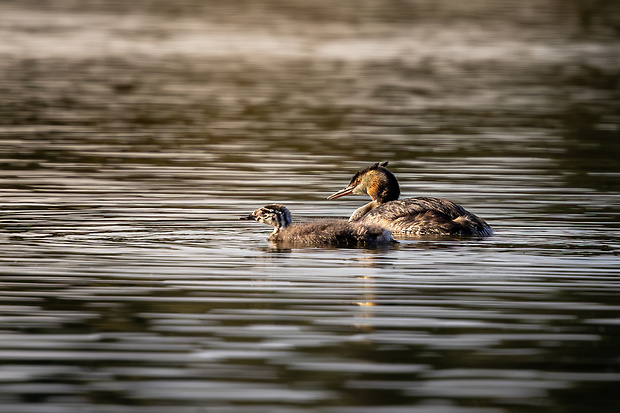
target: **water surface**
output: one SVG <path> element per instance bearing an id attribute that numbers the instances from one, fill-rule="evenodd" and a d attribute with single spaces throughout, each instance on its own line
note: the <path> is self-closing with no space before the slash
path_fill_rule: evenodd
<path id="1" fill-rule="evenodd" d="M 0 404 L 6 412 L 320 412 L 339 413 L 602 412 L 618 410 L 620 315 L 620 146 L 618 10 L 613 2 L 547 1 L 455 2 L 342 1 L 246 2 L 235 8 L 227 2 L 66 2 L 43 6 L 36 2 L 5 2 L 0 8 L 0 186 Z M 269 227 L 237 218 L 269 202 L 286 203 L 296 220 L 346 216 L 367 200 L 359 196 L 327 201 L 358 169 L 385 159 L 399 179 L 403 196 L 441 196 L 459 203 L 491 223 L 497 235 L 484 239 L 400 239 L 399 245 L 387 249 L 279 248 L 266 242 Z"/>

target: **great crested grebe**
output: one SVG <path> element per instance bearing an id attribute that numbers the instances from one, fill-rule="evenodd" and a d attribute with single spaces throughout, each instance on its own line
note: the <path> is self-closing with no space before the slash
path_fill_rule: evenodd
<path id="1" fill-rule="evenodd" d="M 256 210 L 249 215 L 239 219 L 246 220 L 255 220 L 275 227 L 273 231 L 268 237 L 268 241 L 300 245 L 319 246 L 371 246 L 391 244 L 395 242 L 390 231 L 376 224 L 366 224 L 349 222 L 344 220 L 320 220 L 303 223 L 292 223 L 290 211 L 282 204 L 270 204 Z"/>
<path id="2" fill-rule="evenodd" d="M 446 199 L 430 197 L 421 197 L 399 200 L 400 190 L 397 179 L 386 167 L 389 162 L 382 162 L 363 169 L 356 173 L 351 180 L 348 186 L 331 195 L 327 199 L 335 199 L 351 194 L 366 194 L 373 198 L 371 202 L 357 209 L 350 217 L 349 221 L 368 224 L 373 223 L 387 228 L 395 233 L 423 236 L 423 235 L 474 236 L 489 236 L 493 234 L 491 227 L 483 220 L 456 204 Z"/>

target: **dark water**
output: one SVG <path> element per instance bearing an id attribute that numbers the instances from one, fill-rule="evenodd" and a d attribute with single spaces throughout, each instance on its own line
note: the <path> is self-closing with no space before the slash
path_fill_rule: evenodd
<path id="1" fill-rule="evenodd" d="M 610 412 L 620 409 L 620 92 L 620 11 L 615 1 L 277 1 L 62 1 L 3 1 L 0 8 L 0 412 L 327 412 L 331 413 Z M 267 243 L 268 226 L 236 219 L 269 202 L 284 202 L 298 220 L 346 216 L 367 200 L 356 196 L 328 202 L 325 197 L 344 186 L 359 167 L 388 159 L 405 196 L 442 196 L 455 201 L 489 221 L 497 235 L 484 240 L 404 240 L 390 249 L 276 249 Z"/>

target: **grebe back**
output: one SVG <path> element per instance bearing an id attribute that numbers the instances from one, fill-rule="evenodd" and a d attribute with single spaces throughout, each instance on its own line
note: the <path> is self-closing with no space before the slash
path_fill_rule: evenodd
<path id="1" fill-rule="evenodd" d="M 352 222 L 373 223 L 386 227 L 395 233 L 412 235 L 489 236 L 493 233 L 492 229 L 485 221 L 466 210 L 458 204 L 442 198 L 426 197 L 409 198 L 404 200 L 399 200 L 400 190 L 397 179 L 386 167 L 389 162 L 382 162 L 370 166 L 361 170 L 354 175 L 348 186 L 331 195 L 326 199 L 334 199 L 353 194 L 366 194 L 373 198 L 371 202 L 355 210 L 348 221 Z"/>
<path id="2" fill-rule="evenodd" d="M 385 228 L 373 223 L 359 223 L 340 220 L 320 220 L 303 223 L 292 223 L 291 214 L 285 206 L 280 204 L 270 204 L 256 210 L 249 215 L 239 219 L 246 220 L 255 220 L 275 227 L 273 231 L 268 237 L 268 241 L 298 245 L 319 246 L 342 246 L 346 247 L 359 246 L 369 246 L 384 245 L 394 243 L 391 232 Z"/>

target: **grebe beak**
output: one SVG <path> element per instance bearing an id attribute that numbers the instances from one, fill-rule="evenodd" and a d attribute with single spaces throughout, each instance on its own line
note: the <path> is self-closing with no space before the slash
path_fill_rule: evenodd
<path id="1" fill-rule="evenodd" d="M 344 188 L 329 196 L 327 199 L 330 200 L 338 198 L 349 195 L 352 193 L 355 188 L 355 185 L 351 185 L 349 186 Z"/>
<path id="2" fill-rule="evenodd" d="M 239 218 L 239 220 L 255 220 L 256 216 L 253 214 L 249 214 L 248 216 L 244 216 Z"/>

